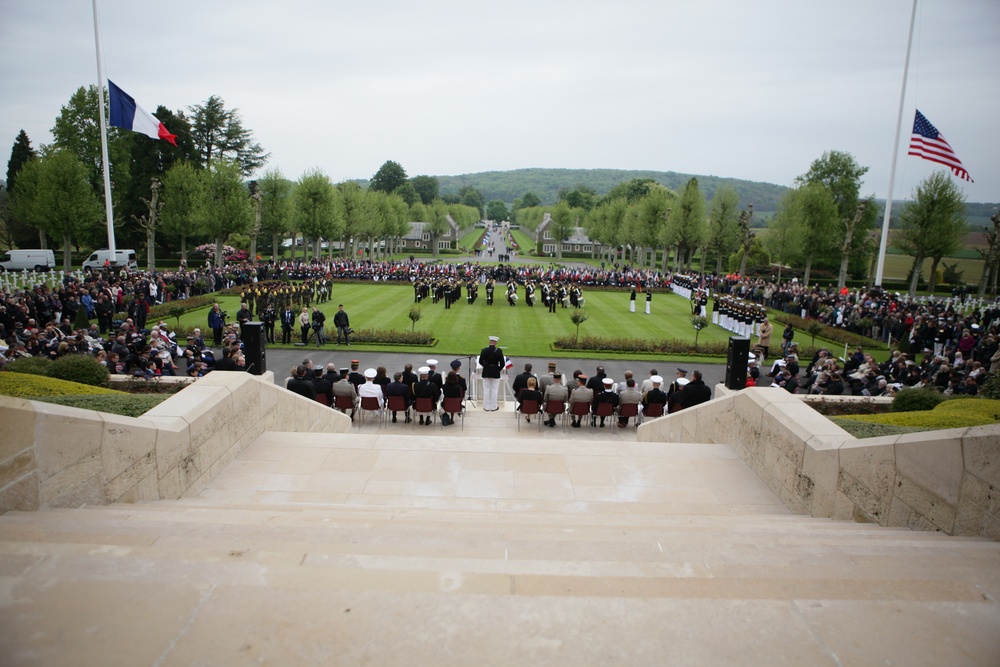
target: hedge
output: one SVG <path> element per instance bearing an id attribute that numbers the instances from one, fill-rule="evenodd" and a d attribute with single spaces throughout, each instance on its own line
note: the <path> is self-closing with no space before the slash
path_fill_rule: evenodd
<path id="1" fill-rule="evenodd" d="M 944 401 L 932 410 L 923 411 L 897 412 L 879 415 L 857 415 L 845 416 L 837 419 L 852 420 L 880 424 L 934 430 L 955 428 L 1000 423 L 1000 400 L 977 398 L 957 398 Z"/>
<path id="2" fill-rule="evenodd" d="M 558 338 L 554 342 L 554 349 L 586 351 L 667 354 L 696 354 L 706 356 L 726 356 L 728 352 L 728 343 L 721 342 L 700 344 L 696 350 L 689 341 L 674 339 L 650 340 L 630 338 L 609 338 L 589 336 L 584 336 L 578 340 L 571 337 Z"/>
<path id="3" fill-rule="evenodd" d="M 42 399 L 54 396 L 65 396 L 76 395 L 85 396 L 126 395 L 122 392 L 101 387 L 92 386 L 36 375 L 29 375 L 18 373 L 0 372 L 0 395 L 4 395 L 23 398 L 31 400 Z"/>

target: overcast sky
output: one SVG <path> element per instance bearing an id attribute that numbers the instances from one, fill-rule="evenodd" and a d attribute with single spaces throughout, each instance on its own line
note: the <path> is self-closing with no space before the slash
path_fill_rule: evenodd
<path id="1" fill-rule="evenodd" d="M 319 167 L 333 179 L 370 178 L 385 160 L 397 160 L 410 175 L 445 175 L 529 167 L 643 169 L 726 176 L 788 185 L 826 150 L 848 151 L 869 168 L 863 193 L 887 194 L 911 3 L 907 0 L 841 0 L 837 2 L 695 2 L 510 0 L 506 2 L 245 0 L 238 2 L 176 0 L 169 3 L 99 0 L 106 74 L 150 112 L 160 105 L 183 110 L 216 94 L 239 113 L 270 157 L 269 165 L 295 180 L 308 168 Z M 936 166 L 906 154 L 915 108 L 919 108 L 951 144 L 976 183 L 959 182 L 970 201 L 1000 201 L 1000 3 L 993 0 L 922 0 L 918 8 L 894 195 L 905 198 Z M 50 142 L 54 119 L 77 87 L 97 82 L 91 2 L 84 0 L 0 0 L 0 150 L 5 164 L 18 131 L 24 128 L 35 146 Z"/>

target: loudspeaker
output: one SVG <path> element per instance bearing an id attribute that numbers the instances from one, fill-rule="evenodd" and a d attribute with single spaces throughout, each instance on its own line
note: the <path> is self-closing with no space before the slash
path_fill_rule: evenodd
<path id="1" fill-rule="evenodd" d="M 266 372 L 266 337 L 262 322 L 243 322 L 240 329 L 240 337 L 244 347 L 244 354 L 246 362 L 246 372 L 256 375 L 261 375 Z"/>
<path id="2" fill-rule="evenodd" d="M 728 349 L 725 381 L 725 385 L 729 390 L 742 390 L 746 385 L 748 359 L 750 348 L 750 339 L 745 337 L 730 337 Z"/>

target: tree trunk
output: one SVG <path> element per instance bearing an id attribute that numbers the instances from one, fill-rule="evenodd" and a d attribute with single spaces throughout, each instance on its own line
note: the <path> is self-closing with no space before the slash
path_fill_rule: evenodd
<path id="1" fill-rule="evenodd" d="M 181 257 L 186 264 L 187 260 L 187 256 L 188 250 L 187 252 L 186 236 L 182 234 L 181 237 Z"/>
<path id="2" fill-rule="evenodd" d="M 63 270 L 68 274 L 72 269 L 72 244 L 70 235 L 67 231 L 63 236 L 63 244 L 64 266 Z"/>
<path id="3" fill-rule="evenodd" d="M 151 273 L 155 271 L 156 262 L 155 253 L 155 243 L 156 231 L 155 226 L 150 226 L 146 228 L 147 258 L 147 272 Z"/>
<path id="4" fill-rule="evenodd" d="M 930 274 L 928 281 L 928 289 L 929 293 L 933 296 L 936 285 L 936 273 L 941 257 L 937 256 L 932 258 L 932 262 Z"/>
<path id="5" fill-rule="evenodd" d="M 803 281 L 803 287 L 808 288 L 809 284 L 809 280 L 811 271 L 811 267 L 814 257 L 815 252 L 810 252 L 807 257 L 804 274 Z"/>
<path id="6" fill-rule="evenodd" d="M 279 243 L 279 234 L 272 234 L 272 261 L 277 261 L 280 246 Z"/>
<path id="7" fill-rule="evenodd" d="M 739 275 L 742 279 L 745 275 L 746 267 L 748 259 L 748 248 L 744 245 L 742 258 L 740 264 Z M 808 276 L 808 267 L 805 275 Z M 811 260 L 811 254 L 810 256 L 810 262 Z"/>
<path id="8" fill-rule="evenodd" d="M 991 267 L 989 264 L 984 262 L 983 270 L 977 293 L 977 298 L 982 300 L 985 294 L 986 287 L 990 279 Z"/>
<path id="9" fill-rule="evenodd" d="M 920 272 L 924 258 L 922 253 L 918 253 L 914 259 L 911 272 L 911 278 L 908 293 L 911 299 L 915 297 L 915 293 L 917 289 Z"/>
<path id="10" fill-rule="evenodd" d="M 220 237 L 216 237 L 215 242 L 215 268 L 222 268 L 223 264 L 223 250 L 224 240 Z"/>
<path id="11" fill-rule="evenodd" d="M 47 242 L 46 235 L 45 231 L 40 229 L 39 232 L 39 249 L 47 249 Z"/>

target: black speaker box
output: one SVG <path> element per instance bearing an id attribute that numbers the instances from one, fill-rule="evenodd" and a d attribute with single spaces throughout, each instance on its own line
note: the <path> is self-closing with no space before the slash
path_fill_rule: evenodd
<path id="1" fill-rule="evenodd" d="M 245 322 L 241 324 L 240 337 L 243 343 L 246 363 L 246 371 L 255 375 L 261 375 L 266 372 L 266 337 L 262 322 Z"/>
<path id="2" fill-rule="evenodd" d="M 727 389 L 736 390 L 744 389 L 746 385 L 748 360 L 750 349 L 750 339 L 743 337 L 729 337 L 725 382 Z"/>

